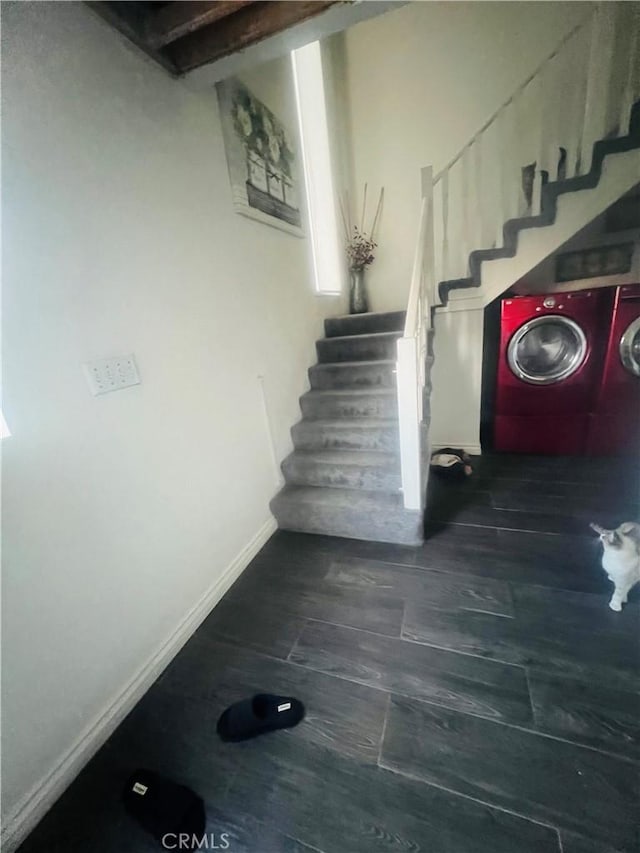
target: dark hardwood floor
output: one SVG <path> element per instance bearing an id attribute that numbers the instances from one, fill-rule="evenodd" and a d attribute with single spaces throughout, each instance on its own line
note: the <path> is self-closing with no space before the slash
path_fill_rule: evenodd
<path id="1" fill-rule="evenodd" d="M 611 525 L 638 517 L 639 470 L 627 461 L 495 456 L 477 459 L 474 478 L 458 486 L 431 483 L 425 546 L 416 548 L 280 532 L 271 539 L 174 661 L 22 846 L 21 853 L 142 853 L 160 848 L 124 814 L 119 801 L 122 784 L 132 770 L 145 765 L 193 787 L 206 799 L 209 833 L 228 833 L 230 853 L 391 853 L 640 853 L 637 831 L 640 796 L 640 587 L 620 614 L 608 610 L 609 587 L 589 520 Z M 238 744 L 222 744 L 214 733 L 217 717 L 229 703 L 261 691 L 295 695 L 306 703 L 307 717 L 297 728 Z"/>

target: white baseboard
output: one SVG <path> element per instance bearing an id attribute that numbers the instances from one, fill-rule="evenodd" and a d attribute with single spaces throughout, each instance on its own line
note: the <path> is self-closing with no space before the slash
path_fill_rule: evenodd
<path id="1" fill-rule="evenodd" d="M 36 825 L 158 677 L 278 527 L 274 519 L 270 518 L 209 588 L 153 656 L 144 665 L 109 706 L 90 724 L 52 770 L 20 800 L 4 821 L 0 841 L 1 853 L 12 853 Z"/>

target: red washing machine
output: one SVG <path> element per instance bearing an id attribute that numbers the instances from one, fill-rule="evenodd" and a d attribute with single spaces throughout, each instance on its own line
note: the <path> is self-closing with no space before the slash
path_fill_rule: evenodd
<path id="1" fill-rule="evenodd" d="M 629 453 L 637 454 L 640 449 L 640 283 L 618 287 L 616 291 L 612 319 L 607 345 L 603 373 L 590 423 L 588 439 L 588 451 L 590 455 L 615 455 Z"/>
<path id="2" fill-rule="evenodd" d="M 611 293 L 604 289 L 557 294 L 504 298 L 501 307 L 501 335 L 497 381 L 494 432 L 494 448 L 500 451 L 537 454 L 586 454 L 589 419 L 597 394 L 611 311 Z"/>

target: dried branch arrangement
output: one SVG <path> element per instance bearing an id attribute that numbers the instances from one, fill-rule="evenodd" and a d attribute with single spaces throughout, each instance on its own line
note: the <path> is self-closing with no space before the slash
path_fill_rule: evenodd
<path id="1" fill-rule="evenodd" d="M 345 193 L 344 199 L 340 199 L 340 208 L 345 238 L 345 246 L 350 269 L 362 269 L 372 263 L 375 258 L 374 251 L 377 247 L 375 236 L 382 209 L 384 196 L 384 188 L 381 188 L 371 227 L 367 231 L 366 226 L 367 192 L 368 186 L 365 182 L 364 188 L 362 208 L 360 220 L 360 224 L 352 223 L 349 194 Z"/>

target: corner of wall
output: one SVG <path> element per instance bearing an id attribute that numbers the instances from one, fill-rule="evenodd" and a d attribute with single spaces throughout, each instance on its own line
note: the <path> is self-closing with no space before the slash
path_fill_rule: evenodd
<path id="1" fill-rule="evenodd" d="M 33 789 L 29 790 L 3 822 L 0 844 L 3 853 L 13 853 L 79 773 L 156 680 L 276 530 L 277 526 L 275 519 L 270 517 L 216 579 L 156 651 L 115 698 L 85 729 L 71 747 Z"/>

